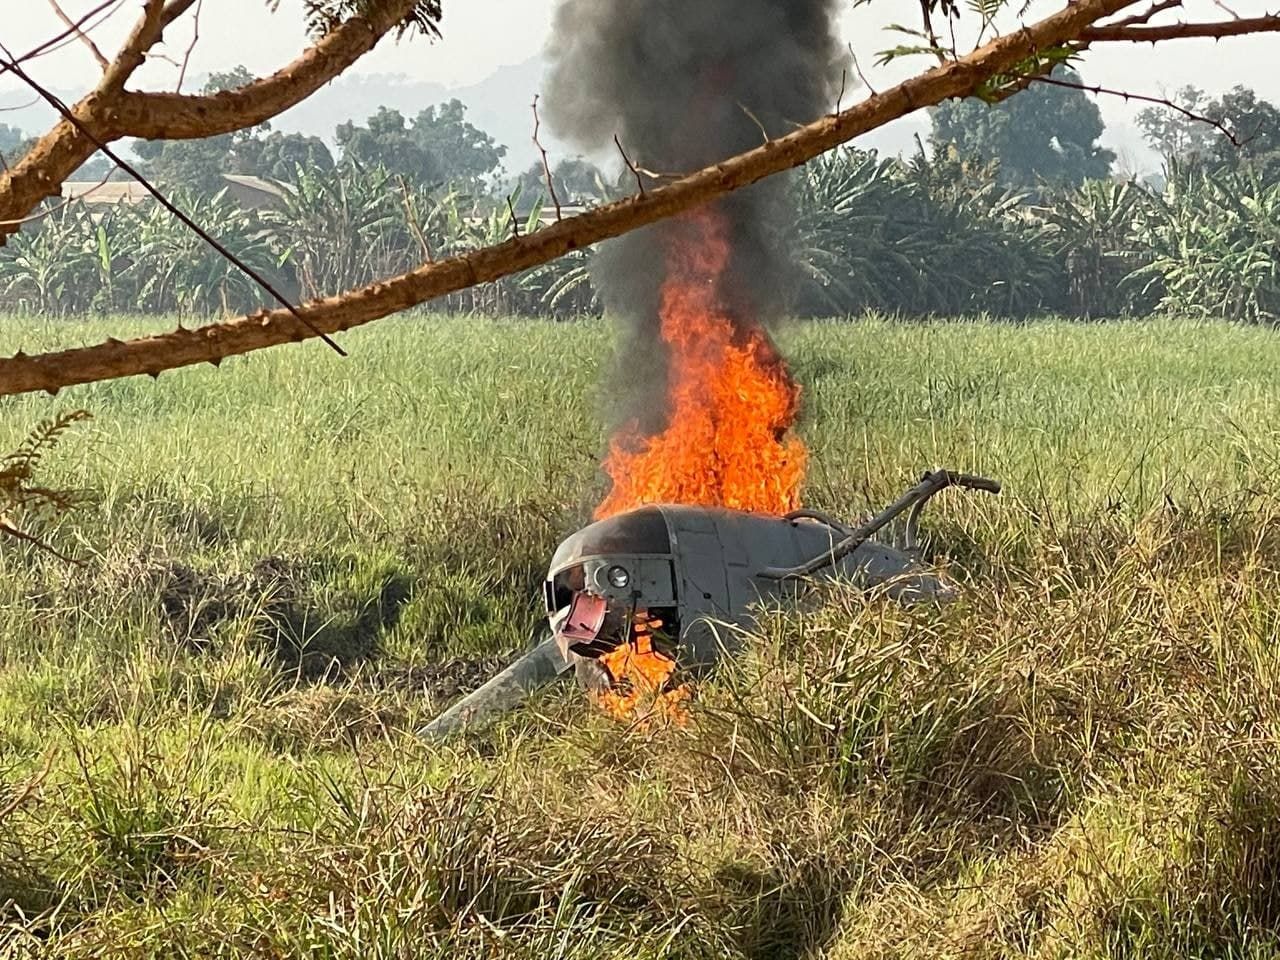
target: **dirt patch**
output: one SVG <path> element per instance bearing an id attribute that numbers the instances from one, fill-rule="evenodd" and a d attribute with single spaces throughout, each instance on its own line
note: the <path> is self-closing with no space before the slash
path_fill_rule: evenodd
<path id="1" fill-rule="evenodd" d="M 197 569 L 180 561 L 169 559 L 136 560 L 128 565 L 127 582 L 119 585 L 132 592 L 142 590 L 156 599 L 163 637 L 194 652 L 209 650 L 233 632 L 238 631 L 273 654 L 283 667 L 307 679 L 336 678 L 378 655 L 380 638 L 395 627 L 413 591 L 407 577 L 393 573 L 379 575 L 360 587 L 334 587 L 326 581 L 326 564 L 283 556 L 267 556 L 256 561 L 246 570 Z"/>

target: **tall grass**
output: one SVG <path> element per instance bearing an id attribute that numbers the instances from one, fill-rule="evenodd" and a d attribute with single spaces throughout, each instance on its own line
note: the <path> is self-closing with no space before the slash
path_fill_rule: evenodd
<path id="1" fill-rule="evenodd" d="M 7 402 L 0 410 L 0 450 L 13 447 L 34 422 L 75 404 L 94 412 L 47 465 L 50 483 L 92 491 L 93 504 L 43 533 L 87 561 L 84 570 L 0 541 L 0 953 L 18 956 L 644 957 L 1083 956 L 1096 957 L 1271 956 L 1280 915 L 1280 757 L 1275 474 L 1280 344 L 1269 331 L 1202 324 L 801 324 L 781 332 L 805 389 L 811 502 L 851 517 L 899 492 L 923 467 L 944 464 L 990 473 L 1008 484 L 1001 499 L 950 496 L 930 511 L 931 553 L 967 585 L 960 603 L 907 610 L 839 588 L 815 608 L 767 612 L 746 656 L 703 687 L 688 729 L 638 732 L 596 715 L 569 689 L 555 690 L 486 734 L 440 747 L 415 741 L 415 726 L 526 645 L 538 631 L 535 588 L 555 542 L 585 519 L 603 484 L 596 467 L 610 407 L 605 326 L 411 317 L 348 338 L 349 361 L 310 344 L 207 369 Z M 5 321 L 0 350 L 94 339 L 122 325 Z"/>

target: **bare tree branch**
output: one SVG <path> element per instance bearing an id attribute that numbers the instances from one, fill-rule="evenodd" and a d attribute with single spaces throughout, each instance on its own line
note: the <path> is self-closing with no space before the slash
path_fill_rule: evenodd
<path id="1" fill-rule="evenodd" d="M 1080 38 L 1090 43 L 1117 41 L 1152 43 L 1177 39 L 1198 38 L 1223 38 L 1269 32 L 1280 32 L 1280 15 L 1270 14 L 1257 17 L 1226 21 L 1199 23 L 1181 23 L 1165 25 L 1139 25 L 1129 26 L 1117 25 L 1093 27 L 1083 31 Z"/>
<path id="2" fill-rule="evenodd" d="M 11 223 L 25 219 L 42 201 L 61 195 L 61 184 L 97 151 L 99 143 L 119 139 L 112 126 L 114 105 L 118 102 L 125 85 L 145 59 L 146 52 L 160 40 L 166 27 L 196 0 L 174 0 L 166 7 L 161 0 L 147 0 L 143 13 L 118 54 L 95 88 L 70 109 L 75 122 L 65 116 L 27 152 L 20 161 L 0 175 L 0 243 L 18 229 Z"/>
<path id="3" fill-rule="evenodd" d="M 198 139 L 255 126 L 300 103 L 343 72 L 369 51 L 411 12 L 416 0 L 396 0 L 376 6 L 376 14 L 349 19 L 319 40 L 289 64 L 270 76 L 238 88 L 200 97 L 170 92 L 126 92 L 115 112 L 115 126 L 120 135 L 148 139 Z"/>
<path id="4" fill-rule="evenodd" d="M 342 23 L 275 74 L 235 90 L 208 96 L 124 91 L 124 86 L 167 28 L 194 5 L 197 0 L 147 0 L 142 17 L 98 86 L 70 109 L 91 138 L 65 119 L 42 137 L 24 159 L 0 177 L 0 243 L 15 231 L 2 223 L 24 220 L 40 202 L 60 193 L 60 184 L 98 150 L 93 141 L 110 142 L 126 137 L 146 139 L 197 139 L 256 126 L 306 99 L 322 86 L 342 73 L 413 12 L 415 0 L 389 0 L 368 17 L 355 17 Z"/>
<path id="5" fill-rule="evenodd" d="M 1232 130 L 1219 121 L 1193 111 L 1168 99 L 1108 88 L 1096 85 L 1086 85 L 1058 79 L 1045 75 L 1022 77 L 1029 83 L 1036 82 L 1064 88 L 1078 90 L 1097 95 L 1105 95 L 1118 97 L 1128 101 L 1134 101 L 1152 104 L 1177 112 L 1195 122 L 1202 123 L 1215 128 L 1234 146 L 1238 148 L 1244 145 Z"/>
<path id="6" fill-rule="evenodd" d="M 175 86 L 175 91 L 180 93 L 186 77 L 191 57 L 200 39 L 200 21 L 203 5 L 203 0 L 197 0 L 196 6 L 192 21 L 192 35 L 181 62 L 178 76 Z"/>
<path id="7" fill-rule="evenodd" d="M 994 40 L 961 59 L 947 62 L 833 116 L 826 116 L 794 132 L 647 193 L 593 209 L 505 243 L 427 265 L 397 277 L 299 307 L 305 322 L 285 310 L 264 311 L 233 321 L 126 342 L 118 341 L 34 357 L 20 355 L 0 361 L 0 396 L 39 390 L 54 392 L 66 386 L 204 363 L 310 337 L 309 326 L 328 334 L 352 328 L 453 292 L 497 279 L 710 202 L 734 190 L 802 164 L 844 142 L 906 114 L 949 98 L 970 95 L 993 76 L 1012 73 L 1043 51 L 1077 38 L 1084 28 L 1131 5 L 1133 0 L 1078 0 L 1028 28 Z"/>
<path id="8" fill-rule="evenodd" d="M 626 166 L 635 178 L 639 195 L 643 196 L 646 192 L 643 180 L 641 174 L 625 150 L 620 140 L 619 136 L 615 134 L 613 140 Z"/>
<path id="9" fill-rule="evenodd" d="M 90 20 L 112 7 L 118 7 L 124 0 L 104 0 L 75 21 L 69 24 L 67 29 L 36 47 L 19 58 L 19 62 L 24 62 L 42 56 L 59 48 L 64 43 L 75 36 L 77 32 L 83 30 Z"/>
<path id="10" fill-rule="evenodd" d="M 33 89 L 70 124 L 118 167 L 139 183 L 158 203 L 220 255 L 243 273 L 339 355 L 345 357 L 345 351 L 324 332 L 312 327 L 292 303 L 259 272 L 248 265 L 177 206 L 144 176 L 105 143 L 98 140 L 58 98 L 31 78 L 19 64 L 12 60 L 6 65 L 8 70 Z M 0 43 L 0 52 L 5 49 Z"/>
<path id="11" fill-rule="evenodd" d="M 1159 0 L 1144 11 L 1101 26 L 1105 28 L 1118 28 L 1147 23 L 1158 14 L 1167 10 L 1182 7 L 1182 0 Z"/>
<path id="12" fill-rule="evenodd" d="M 540 154 L 545 178 L 550 197 L 555 207 L 557 220 L 562 220 L 562 205 L 557 193 L 547 151 L 541 142 L 540 137 L 541 123 L 538 108 L 539 96 L 535 95 L 531 105 L 534 119 L 533 142 Z"/>
<path id="13" fill-rule="evenodd" d="M 848 47 L 855 70 L 864 86 L 870 94 L 875 95 L 877 92 L 865 75 L 861 67 L 857 56 L 853 49 L 852 44 L 849 44 Z"/>
<path id="14" fill-rule="evenodd" d="M 74 35 L 86 45 L 103 71 L 109 69 L 110 63 L 95 43 L 83 30 L 80 25 L 76 24 L 64 11 L 57 0 L 47 0 L 55 14 L 68 30 L 73 31 Z"/>

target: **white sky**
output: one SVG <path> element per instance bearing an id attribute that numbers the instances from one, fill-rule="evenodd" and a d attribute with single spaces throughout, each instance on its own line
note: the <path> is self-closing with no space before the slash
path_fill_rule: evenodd
<path id="1" fill-rule="evenodd" d="M 388 40 L 358 64 L 356 72 L 401 75 L 461 87 L 481 80 L 502 66 L 527 61 L 547 44 L 555 0 L 445 0 L 444 41 L 432 44 L 419 40 L 397 44 Z M 1280 34 L 1221 41 L 1180 41 L 1158 47 L 1108 43 L 1089 53 L 1082 67 L 1087 81 L 1156 95 L 1191 82 L 1215 94 L 1239 82 L 1255 88 L 1265 97 L 1280 102 Z M 199 42 L 190 58 L 190 77 L 242 63 L 258 74 L 268 72 L 294 56 L 304 46 L 300 0 L 281 0 L 279 13 L 268 13 L 266 0 L 203 0 Z M 922 57 L 887 68 L 872 68 L 875 52 L 899 41 L 881 28 L 893 20 L 913 25 L 918 21 L 918 0 L 880 0 L 854 10 L 851 1 L 841 24 L 872 84 L 879 87 L 927 65 Z M 22 53 L 63 29 L 45 0 L 0 0 L 0 40 L 14 53 Z M 87 88 L 98 72 L 90 53 L 80 43 L 71 43 L 32 66 L 41 80 L 67 92 Z M 116 13 L 92 33 L 108 54 L 127 30 L 142 0 L 123 0 Z M 1137 107 L 1106 96 L 1099 101 L 1109 125 L 1116 128 L 1109 140 L 1121 141 Z M 150 63 L 135 83 L 172 89 L 178 71 L 171 62 Z M 1184 16 L 1189 19 L 1219 19 L 1228 16 L 1215 0 L 1186 0 Z M 165 53 L 180 61 L 191 37 L 189 29 L 174 29 Z M 1243 17 L 1266 13 L 1265 2 L 1242 0 L 1230 8 Z M 60 0 L 73 19 L 93 8 L 98 0 Z M 1028 16 L 1033 19 L 1057 7 L 1060 3 L 1035 0 Z M 13 80 L 0 80 L 6 104 L 15 101 Z"/>

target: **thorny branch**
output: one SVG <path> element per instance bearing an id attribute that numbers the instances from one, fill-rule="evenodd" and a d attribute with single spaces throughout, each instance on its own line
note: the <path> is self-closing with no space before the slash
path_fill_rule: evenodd
<path id="1" fill-rule="evenodd" d="M 1217 39 L 1270 32 L 1280 32 L 1280 15 L 1268 14 L 1263 16 L 1225 21 L 1198 23 L 1181 23 L 1165 25 L 1109 25 L 1090 28 L 1082 32 L 1081 39 L 1090 42 L 1124 41 L 1137 43 L 1146 42 L 1153 43 L 1178 39 L 1201 38 L 1212 38 Z"/>
<path id="2" fill-rule="evenodd" d="M 1106 28 L 1122 28 L 1146 23 L 1163 11 L 1181 7 L 1183 0 L 1159 0 L 1146 10 L 1102 26 Z"/>
<path id="3" fill-rule="evenodd" d="M 971 96 L 999 77 L 1066 85 L 1038 73 L 1046 51 L 1083 50 L 1095 41 L 1242 35 L 1280 30 L 1276 15 L 1221 23 L 1146 27 L 1155 14 L 1176 5 L 1170 0 L 1156 0 L 1141 14 L 1108 25 L 1102 22 L 1136 5 L 1134 0 L 1070 0 L 1061 9 L 1038 22 L 984 44 L 965 57 L 945 58 L 930 70 L 855 105 L 702 170 L 671 177 L 654 175 L 661 185 L 646 192 L 641 168 L 631 162 L 616 136 L 615 143 L 636 180 L 639 193 L 490 247 L 419 267 L 412 271 L 338 296 L 190 330 L 30 357 L 0 358 L 0 396 L 39 390 L 54 392 L 66 386 L 208 362 L 358 326 L 437 297 L 505 276 L 688 210 L 800 164 L 887 122 L 950 98 Z M 233 90 L 207 96 L 127 91 L 124 86 L 168 27 L 198 0 L 146 0 L 142 17 L 96 88 L 64 112 L 63 119 L 11 170 L 0 176 L 0 243 L 41 201 L 59 194 L 62 182 L 103 144 L 126 137 L 149 139 L 196 139 L 256 126 L 303 100 L 344 71 L 413 13 L 417 0 L 385 0 L 336 25 L 291 63 L 269 76 Z M 1097 88 L 1094 93 L 1124 93 Z"/>
<path id="4" fill-rule="evenodd" d="M 1096 95 L 1116 96 L 1128 101 L 1147 103 L 1173 110 L 1193 121 L 1214 127 L 1236 148 L 1242 147 L 1246 141 L 1240 141 L 1232 130 L 1221 122 L 1207 116 L 1195 112 L 1166 98 L 1152 96 L 1098 86 L 1075 83 L 1044 75 L 1022 77 L 1023 80 L 1083 91 Z"/>

